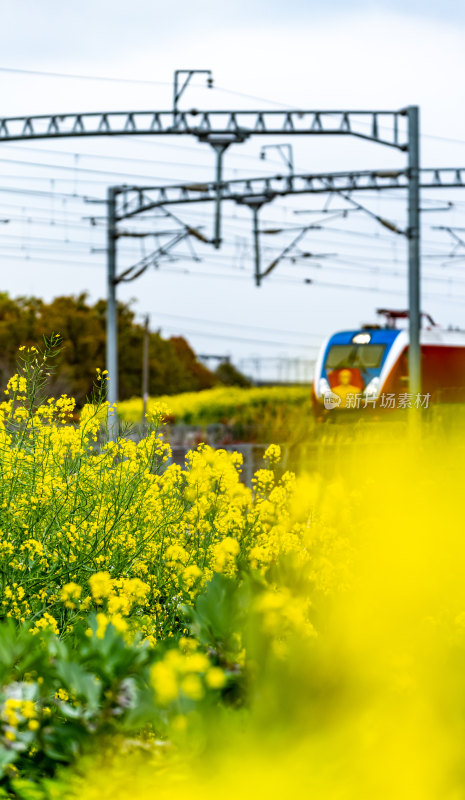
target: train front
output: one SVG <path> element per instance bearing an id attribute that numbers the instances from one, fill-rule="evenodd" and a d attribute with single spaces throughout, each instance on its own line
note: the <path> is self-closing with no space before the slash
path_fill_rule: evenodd
<path id="1" fill-rule="evenodd" d="M 398 358 L 400 341 L 405 335 L 401 330 L 382 328 L 369 328 L 336 333 L 325 342 L 321 350 L 316 364 L 313 387 L 313 402 L 315 413 L 319 416 L 331 411 L 344 411 L 373 408 L 385 382 L 385 378 Z"/>

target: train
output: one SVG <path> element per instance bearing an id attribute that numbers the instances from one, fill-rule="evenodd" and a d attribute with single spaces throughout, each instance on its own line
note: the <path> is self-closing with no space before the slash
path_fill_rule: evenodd
<path id="1" fill-rule="evenodd" d="M 322 345 L 315 367 L 312 396 L 313 405 L 316 416 L 321 418 L 333 411 L 358 411 L 381 412 L 410 407 L 426 408 L 436 403 L 465 403 L 465 331 L 458 329 L 444 329 L 434 323 L 430 315 L 422 314 L 423 323 L 420 334 L 421 356 L 421 392 L 414 397 L 408 393 L 408 362 L 409 336 L 407 328 L 397 326 L 401 320 L 408 320 L 408 311 L 378 309 L 377 314 L 385 317 L 385 324 L 364 325 L 360 328 L 333 333 Z"/>

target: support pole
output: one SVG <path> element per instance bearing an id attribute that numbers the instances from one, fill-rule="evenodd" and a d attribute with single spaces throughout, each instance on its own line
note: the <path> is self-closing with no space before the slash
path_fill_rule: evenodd
<path id="1" fill-rule="evenodd" d="M 261 279 L 260 266 L 260 251 L 259 228 L 259 210 L 261 206 L 257 205 L 252 205 L 253 219 L 253 232 L 254 242 L 255 264 L 255 285 L 260 286 Z"/>
<path id="2" fill-rule="evenodd" d="M 215 249 L 219 249 L 221 244 L 221 213 L 222 191 L 222 177 L 223 157 L 228 145 L 213 145 L 216 153 L 216 186 L 215 209 L 215 218 L 214 245 Z"/>
<path id="3" fill-rule="evenodd" d="M 118 402 L 118 366 L 117 343 L 117 313 L 116 290 L 116 193 L 114 187 L 109 187 L 107 194 L 107 309 L 106 332 L 106 367 L 108 371 L 108 400 L 111 407 Z M 108 417 L 108 431 L 110 439 L 114 441 L 117 437 L 118 427 L 118 420 L 116 410 L 110 410 Z"/>
<path id="4" fill-rule="evenodd" d="M 185 90 L 194 74 L 208 74 L 207 85 L 208 89 L 213 87 L 213 76 L 211 70 L 182 70 L 175 70 L 174 74 L 173 93 L 173 128 L 177 128 L 178 116 L 178 101 Z M 185 76 L 183 85 L 179 89 L 179 78 L 182 74 Z"/>
<path id="5" fill-rule="evenodd" d="M 223 184 L 222 180 L 223 172 L 223 157 L 225 152 L 231 144 L 243 143 L 249 134 L 240 132 L 225 133 L 224 135 L 219 135 L 209 132 L 202 132 L 197 134 L 200 142 L 205 142 L 211 145 L 216 155 L 215 197 L 215 212 L 214 233 L 213 238 L 210 243 L 214 245 L 215 249 L 219 249 L 221 245 L 221 219 L 223 192 Z"/>
<path id="6" fill-rule="evenodd" d="M 142 386 L 143 409 L 142 418 L 142 422 L 144 423 L 146 419 L 149 391 L 149 315 L 146 315 L 145 320 L 144 334 L 143 355 Z"/>
<path id="7" fill-rule="evenodd" d="M 259 287 L 263 278 L 266 276 L 267 272 L 261 273 L 261 260 L 260 241 L 259 218 L 259 212 L 263 205 L 269 202 L 273 199 L 273 195 L 262 194 L 256 197 L 249 196 L 236 200 L 239 204 L 248 206 L 252 212 L 253 217 L 253 230 L 254 252 L 255 269 L 254 273 L 255 285 Z"/>
<path id="8" fill-rule="evenodd" d="M 173 95 L 173 128 L 176 128 L 177 122 L 177 118 L 178 90 L 178 86 L 179 70 L 174 71 Z"/>
<path id="9" fill-rule="evenodd" d="M 421 354 L 420 339 L 421 321 L 420 298 L 420 200 L 419 177 L 420 164 L 419 129 L 419 106 L 408 106 L 407 111 L 408 133 L 408 250 L 409 272 L 408 290 L 409 298 L 409 393 L 415 395 L 421 391 Z"/>

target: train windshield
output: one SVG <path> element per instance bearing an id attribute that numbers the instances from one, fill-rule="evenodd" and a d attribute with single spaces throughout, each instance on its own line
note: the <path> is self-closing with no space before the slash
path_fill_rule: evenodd
<path id="1" fill-rule="evenodd" d="M 331 370 L 338 370 L 344 368 L 357 368 L 362 371 L 369 370 L 375 370 L 380 368 L 386 346 L 385 344 L 349 344 L 345 345 L 333 345 L 329 350 L 326 358 L 325 365 L 326 369 Z"/>

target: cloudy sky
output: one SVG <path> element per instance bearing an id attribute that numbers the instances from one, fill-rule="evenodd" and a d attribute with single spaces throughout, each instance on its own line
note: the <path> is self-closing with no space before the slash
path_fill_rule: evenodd
<path id="1" fill-rule="evenodd" d="M 173 71 L 180 68 L 212 69 L 216 88 L 208 90 L 199 76 L 180 102 L 183 108 L 399 109 L 411 103 L 421 105 L 423 166 L 465 166 L 465 116 L 463 105 L 465 6 L 462 2 L 337 0 L 330 3 L 237 0 L 233 3 L 180 0 L 170 3 L 110 0 L 21 0 L 2 4 L 0 75 L 2 83 L 2 116 L 101 110 L 171 109 Z M 184 333 L 200 353 L 231 353 L 235 359 L 286 357 L 311 360 L 322 337 L 333 331 L 373 320 L 378 306 L 406 306 L 406 245 L 404 239 L 388 232 L 362 211 L 341 214 L 354 206 L 337 198 L 285 197 L 262 209 L 262 228 L 283 227 L 282 235 L 261 235 L 264 268 L 291 243 L 302 225 L 321 225 L 308 233 L 258 290 L 252 283 L 253 261 L 250 211 L 230 205 L 224 207 L 224 245 L 219 252 L 197 243 L 194 252 L 184 243 L 141 278 L 119 289 L 121 299 L 133 299 L 138 315 L 150 313 L 151 325 L 166 334 Z M 1 288 L 13 295 L 33 294 L 45 297 L 87 291 L 92 299 L 105 296 L 105 206 L 102 202 L 109 184 L 153 185 L 213 179 L 214 159 L 211 149 L 190 137 L 136 137 L 113 139 L 94 138 L 5 143 L 0 146 L 0 219 L 10 220 L 0 227 Z M 453 237 L 436 226 L 465 227 L 465 191 L 423 191 L 423 307 L 442 324 L 463 324 L 465 246 L 454 247 Z M 373 144 L 347 138 L 299 137 L 293 144 L 296 172 L 404 166 L 404 155 Z M 266 161 L 259 158 L 261 145 L 291 142 L 291 138 L 254 138 L 229 149 L 224 170 L 227 178 L 278 174 L 287 171 L 276 150 L 268 150 Z M 399 190 L 383 197 L 368 193 L 357 197 L 368 209 L 405 227 L 405 199 Z M 121 271 L 155 249 L 156 238 L 121 241 L 118 261 Z M 181 220 L 211 236 L 213 209 L 207 205 L 176 207 Z M 150 234 L 164 222 L 152 216 L 141 223 Z"/>

